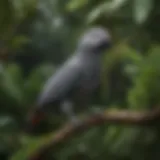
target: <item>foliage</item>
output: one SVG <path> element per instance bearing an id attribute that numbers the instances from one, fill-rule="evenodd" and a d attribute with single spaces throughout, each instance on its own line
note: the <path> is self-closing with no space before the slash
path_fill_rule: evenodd
<path id="1" fill-rule="evenodd" d="M 60 0 L 14 0 L 10 1 L 6 0 L 1 0 L 0 5 L 0 61 L 1 59 L 0 77 L 0 159 L 24 160 L 40 145 L 50 140 L 50 135 L 44 133 L 42 136 L 32 137 L 26 134 L 22 131 L 27 113 L 36 99 L 43 85 L 48 78 L 69 54 L 73 53 L 79 35 L 87 28 L 94 25 L 101 25 L 109 29 L 113 38 L 113 48 L 104 56 L 104 67 L 102 73 L 102 83 L 101 88 L 96 97 L 96 104 L 103 108 L 120 109 L 125 108 L 131 110 L 140 110 L 151 109 L 158 106 L 160 102 L 159 100 L 160 90 L 159 86 L 160 76 L 160 45 L 159 47 L 160 37 L 159 30 L 160 24 L 159 20 L 160 16 L 159 12 L 160 4 L 159 0 L 99 0 L 101 1 L 91 0 L 86 1 L 72 0 L 68 1 Z M 85 133 L 77 137 L 66 143 L 54 152 L 49 153 L 48 160 L 51 159 L 63 160 L 68 159 L 95 159 L 126 160 L 141 159 L 150 160 L 154 159 L 159 160 L 159 149 L 160 148 L 159 127 L 151 128 L 128 127 L 120 126 L 105 125 L 102 127 L 91 128 Z M 49 126 L 52 135 L 58 127 L 53 123 L 58 120 L 52 117 L 50 126 Z M 2 56 L 5 50 L 6 57 Z M 84 145 L 80 146 L 79 143 Z"/>

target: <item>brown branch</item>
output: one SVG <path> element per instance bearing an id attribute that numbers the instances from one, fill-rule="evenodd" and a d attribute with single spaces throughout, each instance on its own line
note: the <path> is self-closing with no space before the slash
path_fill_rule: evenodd
<path id="1" fill-rule="evenodd" d="M 108 123 L 113 124 L 119 124 L 132 125 L 151 126 L 155 125 L 158 122 L 160 122 L 160 108 L 159 108 L 152 111 L 139 112 L 123 111 L 106 111 L 102 114 L 99 114 L 90 116 L 82 121 L 82 124 L 79 126 L 74 126 L 74 125 L 70 123 L 66 125 L 56 132 L 48 143 L 41 146 L 39 148 L 35 153 L 29 156 L 29 160 L 42 160 L 46 159 L 44 158 L 50 149 L 54 148 L 56 145 L 61 144 L 67 140 L 68 140 L 78 133 L 82 133 L 83 132 L 89 128 L 95 126 L 97 126 Z"/>

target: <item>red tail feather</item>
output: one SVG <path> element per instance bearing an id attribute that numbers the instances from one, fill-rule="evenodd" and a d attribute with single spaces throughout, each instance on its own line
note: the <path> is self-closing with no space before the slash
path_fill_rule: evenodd
<path id="1" fill-rule="evenodd" d="M 34 132 L 39 124 L 40 124 L 40 122 L 44 120 L 46 115 L 44 112 L 37 110 L 35 108 L 33 109 L 29 112 L 29 113 L 26 123 L 25 128 L 25 132 L 30 133 Z"/>
<path id="2" fill-rule="evenodd" d="M 38 123 L 44 119 L 44 114 L 42 113 L 35 113 L 35 114 L 31 116 L 31 122 L 32 126 L 34 126 L 38 124 Z"/>

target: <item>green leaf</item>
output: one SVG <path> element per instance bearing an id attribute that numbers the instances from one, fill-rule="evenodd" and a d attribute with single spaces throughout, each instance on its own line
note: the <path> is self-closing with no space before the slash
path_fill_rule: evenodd
<path id="1" fill-rule="evenodd" d="M 17 101 L 15 102 L 21 103 L 23 95 L 22 92 L 22 87 L 20 86 L 20 82 L 22 82 L 21 76 L 21 72 L 19 67 L 18 66 L 14 64 L 11 64 L 7 67 L 9 68 L 4 68 L 4 69 L 1 74 L 1 80 L 0 78 L 2 86 L 0 91 L 6 93 L 11 99 L 11 97 Z"/>
<path id="2" fill-rule="evenodd" d="M 75 10 L 80 8 L 86 5 L 89 1 L 90 0 L 80 0 L 82 1 L 76 0 L 71 0 L 67 5 L 67 7 L 66 5 L 67 10 L 71 11 L 75 11 Z"/>
<path id="3" fill-rule="evenodd" d="M 24 138 L 26 139 L 23 138 L 23 141 L 27 141 L 28 142 L 24 145 L 26 146 L 21 149 L 11 157 L 11 160 L 27 160 L 29 155 L 33 153 L 36 149 L 44 143 L 43 139 L 39 138 L 33 139 Z"/>
<path id="4" fill-rule="evenodd" d="M 29 76 L 25 81 L 24 85 L 25 95 L 27 101 L 26 103 L 34 101 L 41 88 L 42 88 L 44 83 L 49 77 L 50 76 L 52 75 L 54 71 L 54 67 L 50 65 L 44 65 L 46 64 L 42 65 L 32 70 L 32 71 Z"/>
<path id="5" fill-rule="evenodd" d="M 25 143 L 23 148 L 22 148 L 9 159 L 14 160 L 28 160 L 29 157 L 43 146 L 48 144 L 51 140 L 52 141 L 54 134 L 55 133 L 50 133 L 52 134 L 47 134 L 47 135 L 35 138 L 29 137 L 24 137 L 26 136 L 21 137 L 21 139 L 23 142 L 24 143 Z"/>
<path id="6" fill-rule="evenodd" d="M 16 18 L 21 19 L 21 18 L 25 18 L 25 17 L 27 14 L 28 13 L 32 11 L 34 8 L 35 10 L 36 3 L 37 5 L 37 0 L 22 0 L 24 1 L 20 0 L 13 0 L 12 3 L 14 11 L 15 9 L 15 14 Z"/>
<path id="7" fill-rule="evenodd" d="M 0 117 L 0 131 L 1 135 L 4 134 L 4 135 L 11 132 L 17 127 L 16 124 L 15 120 L 11 117 L 10 116 L 2 115 Z"/>
<path id="8" fill-rule="evenodd" d="M 20 48 L 23 44 L 25 44 L 29 42 L 29 38 L 28 38 L 24 36 L 17 36 L 13 38 L 10 43 L 11 43 L 10 46 L 11 44 L 11 48 L 16 49 Z"/>
<path id="9" fill-rule="evenodd" d="M 91 23 L 97 19 L 100 15 L 105 13 L 106 14 L 110 14 L 117 11 L 119 9 L 124 5 L 125 5 L 128 0 L 112 0 L 114 1 L 102 3 L 97 7 L 92 10 L 89 15 L 87 19 L 87 22 L 90 23 Z"/>
<path id="10" fill-rule="evenodd" d="M 160 88 L 159 84 L 160 78 L 160 65 L 159 61 L 160 57 L 159 51 L 160 53 L 160 48 L 158 47 L 154 47 L 149 53 L 149 55 L 145 58 L 143 60 L 139 68 L 140 68 L 139 73 L 134 82 L 135 84 L 128 94 L 128 100 L 130 108 L 137 109 L 147 108 L 152 106 L 158 106 L 160 103 L 159 97 L 160 93 Z"/>
<path id="11" fill-rule="evenodd" d="M 134 4 L 133 13 L 134 19 L 137 24 L 141 24 L 145 22 L 147 19 L 153 7 L 153 1 L 151 0 L 134 0 Z"/>

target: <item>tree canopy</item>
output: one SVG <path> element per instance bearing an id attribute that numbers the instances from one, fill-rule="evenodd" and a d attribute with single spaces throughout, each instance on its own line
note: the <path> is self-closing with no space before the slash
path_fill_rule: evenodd
<path id="1" fill-rule="evenodd" d="M 160 102 L 160 30 L 160 1 L 156 0 L 72 0 L 68 1 L 64 0 L 1 0 L 0 3 L 0 159 L 5 160 L 36 160 L 32 155 L 35 153 L 40 152 L 39 148 L 49 146 L 44 157 L 40 157 L 47 160 L 76 160 L 80 159 L 93 160 L 101 159 L 118 160 L 159 160 L 160 137 L 159 122 L 158 115 L 150 125 L 151 118 L 147 115 L 156 115 Z M 102 26 L 108 29 L 112 36 L 113 40 L 113 48 L 106 54 L 103 60 L 102 81 L 100 88 L 95 99 L 95 105 L 101 107 L 104 111 L 103 118 L 90 117 L 89 111 L 80 116 L 88 118 L 84 123 L 85 129 L 83 131 L 79 128 L 75 131 L 81 134 L 71 135 L 74 130 L 70 125 L 65 128 L 64 123 L 53 116 L 49 117 L 48 123 L 39 127 L 37 131 L 38 134 L 33 136 L 26 134 L 23 130 L 27 114 L 35 101 L 45 82 L 63 62 L 67 57 L 73 53 L 78 39 L 82 32 L 92 26 Z M 50 146 L 56 139 L 60 139 L 54 146 Z M 68 136 L 66 131 L 68 128 L 71 134 Z M 67 136 L 71 138 L 61 138 Z M 137 115 L 139 119 L 136 121 Z M 123 124 L 127 121 L 127 125 Z M 144 119 L 147 118 L 147 123 Z M 135 120 L 134 122 L 129 119 Z"/>

